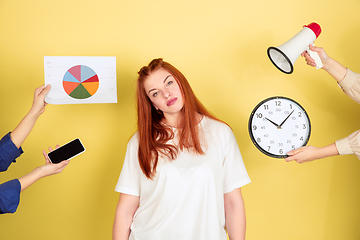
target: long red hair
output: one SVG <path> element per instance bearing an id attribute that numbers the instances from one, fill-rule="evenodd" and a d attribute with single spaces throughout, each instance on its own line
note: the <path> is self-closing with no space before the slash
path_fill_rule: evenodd
<path id="1" fill-rule="evenodd" d="M 200 139 L 198 129 L 198 114 L 217 120 L 199 101 L 192 90 L 186 78 L 180 71 L 170 64 L 159 58 L 151 61 L 148 66 L 145 66 L 140 69 L 137 84 L 137 103 L 138 125 L 139 143 L 138 156 L 140 167 L 147 178 L 151 179 L 155 175 L 159 154 L 166 156 L 170 161 L 175 159 L 179 150 L 185 150 L 192 151 L 198 154 L 205 154 L 200 143 Z M 160 68 L 167 70 L 176 80 L 181 90 L 182 96 L 184 100 L 184 105 L 181 111 L 181 119 L 178 127 L 179 137 L 179 147 L 166 143 L 170 140 L 174 138 L 174 134 L 172 130 L 161 122 L 164 116 L 160 110 L 156 110 L 151 101 L 145 92 L 144 83 L 149 75 Z"/>

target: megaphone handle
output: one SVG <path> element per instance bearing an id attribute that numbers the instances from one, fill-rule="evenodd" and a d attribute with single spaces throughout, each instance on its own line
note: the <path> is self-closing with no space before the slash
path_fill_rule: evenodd
<path id="1" fill-rule="evenodd" d="M 321 60 L 317 52 L 313 51 L 309 49 L 308 48 L 307 52 L 310 56 L 310 57 L 314 59 L 316 64 L 316 69 L 319 69 L 323 67 L 322 61 Z"/>

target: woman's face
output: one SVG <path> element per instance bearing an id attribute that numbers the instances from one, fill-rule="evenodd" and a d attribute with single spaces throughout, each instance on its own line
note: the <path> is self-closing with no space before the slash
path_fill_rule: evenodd
<path id="1" fill-rule="evenodd" d="M 166 70 L 162 68 L 154 71 L 145 79 L 144 86 L 145 91 L 151 101 L 153 105 L 156 109 L 160 109 L 164 114 L 165 118 L 170 117 L 170 115 L 175 116 L 179 114 L 184 105 L 182 94 L 179 86 L 177 82 L 173 76 Z"/>

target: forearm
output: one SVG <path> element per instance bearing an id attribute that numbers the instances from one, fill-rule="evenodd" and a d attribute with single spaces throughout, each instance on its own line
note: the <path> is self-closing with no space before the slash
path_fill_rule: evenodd
<path id="1" fill-rule="evenodd" d="M 40 169 L 36 168 L 34 170 L 27 174 L 19 178 L 18 179 L 21 185 L 21 192 L 30 186 L 38 180 L 43 177 L 43 176 L 39 170 Z"/>
<path id="2" fill-rule="evenodd" d="M 130 228 L 132 221 L 132 216 L 129 216 L 125 214 L 122 214 L 116 213 L 116 215 L 113 227 L 113 240 L 128 240 L 129 238 L 130 232 Z"/>
<path id="3" fill-rule="evenodd" d="M 34 126 L 37 120 L 40 115 L 35 113 L 30 110 L 28 114 L 25 115 L 25 116 L 17 126 L 11 133 L 10 136 L 13 143 L 19 148 L 23 143 L 27 137 L 30 133 Z"/>
<path id="4" fill-rule="evenodd" d="M 20 181 L 21 187 L 21 191 L 25 190 L 28 187 L 34 183 L 41 178 L 52 175 L 57 174 L 62 172 L 69 162 L 69 160 L 65 160 L 57 164 L 47 163 L 46 164 L 36 168 L 31 172 L 24 176 L 19 178 L 18 180 Z"/>
<path id="5" fill-rule="evenodd" d="M 50 85 L 45 86 L 47 87 L 43 86 L 39 87 L 40 88 L 35 89 L 34 96 L 33 104 L 30 110 L 25 116 L 15 129 L 13 130 L 11 134 L 11 138 L 14 144 L 19 148 L 25 140 L 31 131 L 35 124 L 38 118 L 45 110 L 46 103 L 45 102 L 45 97 L 47 93 L 48 93 L 50 89 Z"/>
<path id="6" fill-rule="evenodd" d="M 245 239 L 246 225 L 245 213 L 243 210 L 237 209 L 233 209 L 235 210 L 227 214 L 226 221 L 226 226 L 230 240 L 243 240 Z"/>
<path id="7" fill-rule="evenodd" d="M 225 218 L 226 228 L 228 232 L 229 238 L 231 240 L 244 240 L 245 238 L 246 228 L 246 224 L 245 209 L 243 199 L 241 194 L 240 189 L 235 189 L 235 194 L 231 193 L 229 194 L 233 194 L 226 197 L 225 195 Z"/>
<path id="8" fill-rule="evenodd" d="M 323 69 L 331 75 L 338 83 L 342 81 L 344 78 L 347 72 L 347 68 L 335 60 L 330 58 L 329 59 L 326 63 L 324 63 Z"/>
<path id="9" fill-rule="evenodd" d="M 337 155 L 339 155 L 339 153 L 336 147 L 335 143 L 334 143 L 327 146 L 318 148 L 317 151 L 316 156 L 315 154 L 315 159 L 320 159 Z"/>
<path id="10" fill-rule="evenodd" d="M 129 195 L 120 193 L 119 201 L 116 210 L 115 218 L 113 228 L 113 240 L 128 240 L 129 238 L 130 233 L 130 229 L 133 219 L 133 217 L 139 205 L 140 197 L 138 196 Z"/>

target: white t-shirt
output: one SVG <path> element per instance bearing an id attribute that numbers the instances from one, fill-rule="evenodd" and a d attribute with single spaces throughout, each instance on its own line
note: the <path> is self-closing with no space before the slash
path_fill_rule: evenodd
<path id="1" fill-rule="evenodd" d="M 128 144 L 124 164 L 115 191 L 126 194 L 140 196 L 140 204 L 133 218 L 129 240 L 226 240 L 224 204 L 224 194 L 250 183 L 250 179 L 245 168 L 235 137 L 232 131 L 226 124 L 204 117 L 199 125 L 200 131 L 206 142 L 203 146 L 206 155 L 193 154 L 187 151 L 179 152 L 177 158 L 172 161 L 160 158 L 158 164 L 155 177 L 151 180 L 147 179 L 140 168 L 138 160 L 138 133 L 134 134 Z"/>

